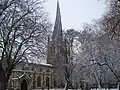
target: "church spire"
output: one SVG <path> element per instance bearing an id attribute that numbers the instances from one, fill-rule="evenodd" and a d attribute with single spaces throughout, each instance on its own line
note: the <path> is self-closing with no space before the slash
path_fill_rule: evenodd
<path id="1" fill-rule="evenodd" d="M 57 7 L 56 18 L 53 32 L 52 39 L 53 40 L 62 41 L 63 39 L 62 30 L 62 26 L 61 17 L 59 4 L 58 0 L 57 1 Z"/>

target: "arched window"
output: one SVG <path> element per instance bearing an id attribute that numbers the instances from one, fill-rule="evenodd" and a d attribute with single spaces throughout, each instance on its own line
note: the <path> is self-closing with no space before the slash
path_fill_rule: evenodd
<path id="1" fill-rule="evenodd" d="M 46 77 L 46 86 L 49 87 L 49 77 Z"/>
<path id="2" fill-rule="evenodd" d="M 55 78 L 53 79 L 54 87 L 57 87 L 57 82 Z"/>
<path id="3" fill-rule="evenodd" d="M 53 52 L 55 53 L 55 45 L 53 48 Z"/>
<path id="4" fill-rule="evenodd" d="M 61 81 L 61 87 L 64 88 L 65 86 L 62 80 Z"/>
<path id="5" fill-rule="evenodd" d="M 41 73 L 43 71 L 41 67 L 40 70 Z"/>
<path id="6" fill-rule="evenodd" d="M 51 55 L 54 55 L 55 53 L 55 46 L 51 46 Z"/>
<path id="7" fill-rule="evenodd" d="M 37 87 L 41 87 L 41 76 L 38 76 L 37 79 Z"/>
<path id="8" fill-rule="evenodd" d="M 49 68 L 48 70 L 47 68 L 47 72 L 50 72 Z"/>
<path id="9" fill-rule="evenodd" d="M 50 52 L 52 56 L 53 54 L 53 49 L 51 45 L 50 49 L 51 48 Z"/>

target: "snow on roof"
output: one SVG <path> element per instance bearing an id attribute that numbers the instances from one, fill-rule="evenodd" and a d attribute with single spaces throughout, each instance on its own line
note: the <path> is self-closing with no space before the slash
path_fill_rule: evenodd
<path id="1" fill-rule="evenodd" d="M 29 66 L 30 65 L 41 66 L 54 67 L 54 65 L 45 63 L 28 63 L 28 68 Z M 23 62 L 20 62 L 19 65 L 25 65 L 27 63 Z"/>
<path id="2" fill-rule="evenodd" d="M 52 66 L 54 65 L 43 63 L 40 64 L 43 65 L 48 66 Z"/>
<path id="3" fill-rule="evenodd" d="M 13 82 L 15 80 L 18 80 L 18 78 L 12 78 Z"/>
<path id="4" fill-rule="evenodd" d="M 40 66 L 38 65 L 45 66 L 52 67 L 53 65 L 45 63 L 38 63 L 40 64 L 36 63 L 28 63 L 31 64 L 36 65 Z"/>

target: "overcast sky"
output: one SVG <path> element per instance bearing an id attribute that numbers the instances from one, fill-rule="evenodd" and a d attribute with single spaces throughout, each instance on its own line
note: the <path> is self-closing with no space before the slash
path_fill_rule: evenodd
<path id="1" fill-rule="evenodd" d="M 61 15 L 62 21 L 62 25 L 63 29 L 68 29 L 72 28 L 76 29 L 80 29 L 84 22 L 85 23 L 91 23 L 92 20 L 97 19 L 98 19 L 102 16 L 105 11 L 105 4 L 104 0 L 100 0 L 98 3 L 98 0 L 59 0 Z M 46 12 L 48 12 L 50 17 L 50 21 L 54 24 L 55 19 L 56 11 L 57 0 L 46 0 L 45 7 Z"/>

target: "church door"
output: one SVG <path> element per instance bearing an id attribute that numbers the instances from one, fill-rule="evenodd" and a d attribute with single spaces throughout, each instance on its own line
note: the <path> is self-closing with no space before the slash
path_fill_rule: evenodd
<path id="1" fill-rule="evenodd" d="M 21 90 L 27 90 L 28 88 L 26 79 L 25 81 L 24 79 L 21 83 Z"/>

